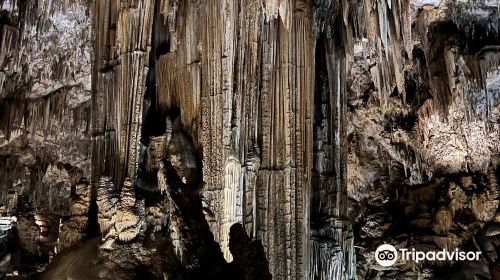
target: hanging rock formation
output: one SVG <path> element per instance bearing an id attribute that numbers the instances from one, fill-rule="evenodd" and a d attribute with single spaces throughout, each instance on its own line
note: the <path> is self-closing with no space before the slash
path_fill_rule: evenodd
<path id="1" fill-rule="evenodd" d="M 493 276 L 498 267 L 495 250 L 500 234 L 499 192 L 498 188 L 500 140 L 500 35 L 499 6 L 495 0 L 360 0 L 104 0 L 100 1 L 34 0 L 0 0 L 0 214 L 18 217 L 12 247 L 23 249 L 14 255 L 5 273 L 26 278 L 61 279 L 69 277 L 84 279 L 386 279 L 469 279 Z M 399 263 L 387 269 L 375 264 L 374 249 L 384 243 L 427 250 L 481 249 L 487 257 L 478 262 Z"/>

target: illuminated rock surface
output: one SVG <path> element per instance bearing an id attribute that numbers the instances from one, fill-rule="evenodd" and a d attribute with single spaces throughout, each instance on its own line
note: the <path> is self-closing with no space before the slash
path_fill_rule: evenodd
<path id="1" fill-rule="evenodd" d="M 499 191 L 500 113 L 500 26 L 498 4 L 495 0 L 362 0 L 201 0 L 115 0 L 89 1 L 0 0 L 0 214 L 18 217 L 6 252 L 15 252 L 5 273 L 17 279 L 196 279 L 430 279 L 473 279 L 474 275 L 495 278 L 496 246 L 500 233 Z M 387 269 L 376 265 L 373 252 L 383 243 L 426 250 L 482 249 L 490 258 L 470 263 L 399 263 Z"/>

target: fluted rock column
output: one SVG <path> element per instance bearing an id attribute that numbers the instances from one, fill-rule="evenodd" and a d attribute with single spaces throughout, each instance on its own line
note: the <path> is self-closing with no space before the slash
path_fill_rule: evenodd
<path id="1" fill-rule="evenodd" d="M 92 130 L 93 148 L 92 152 L 93 172 L 92 182 L 96 184 L 100 176 L 110 176 L 118 183 L 127 176 L 135 180 L 139 160 L 140 146 L 140 136 L 143 114 L 143 101 L 146 88 L 146 77 L 148 72 L 149 54 L 151 48 L 153 0 L 119 1 L 104 0 L 95 2 L 94 13 L 95 47 L 95 55 L 93 73 L 92 96 Z"/>

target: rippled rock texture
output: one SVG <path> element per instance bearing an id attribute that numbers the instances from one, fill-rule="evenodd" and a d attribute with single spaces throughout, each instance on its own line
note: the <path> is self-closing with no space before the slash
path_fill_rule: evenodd
<path id="1" fill-rule="evenodd" d="M 0 214 L 18 217 L 7 249 L 14 252 L 6 275 L 23 279 L 318 279 L 455 279 L 494 278 L 499 267 L 496 252 L 500 231 L 499 193 L 498 189 L 500 138 L 500 37 L 499 4 L 494 0 L 449 0 L 437 1 L 395 0 L 129 0 L 75 1 L 61 0 L 0 0 Z M 399 262 L 389 269 L 376 265 L 373 251 L 384 242 L 423 250 L 458 249 L 482 250 L 486 258 L 473 263 L 423 263 Z"/>

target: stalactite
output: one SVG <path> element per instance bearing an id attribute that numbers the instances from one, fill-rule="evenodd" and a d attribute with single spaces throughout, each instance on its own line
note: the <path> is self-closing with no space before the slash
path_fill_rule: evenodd
<path id="1" fill-rule="evenodd" d="M 498 69 L 498 51 L 495 46 L 498 42 L 498 31 L 500 23 L 495 15 L 494 7 L 485 6 L 480 3 L 469 2 L 471 3 L 450 3 L 449 14 L 449 22 L 442 18 L 442 21 L 436 20 L 437 15 L 431 10 L 423 10 L 418 13 L 418 34 L 424 46 L 429 70 L 433 99 L 441 113 L 446 116 L 450 106 L 456 98 L 461 98 L 466 107 L 467 121 L 474 121 L 478 119 L 491 123 L 489 113 L 495 105 L 491 105 L 485 81 L 488 72 Z M 436 21 L 435 25 L 430 23 Z"/>
<path id="2" fill-rule="evenodd" d="M 236 221 L 237 189 L 240 182 L 241 170 L 241 165 L 238 159 L 233 156 L 227 159 L 225 170 L 224 191 L 223 199 L 224 203 L 223 210 L 223 221 L 221 227 L 221 245 L 223 253 L 225 258 L 228 262 L 232 261 L 232 257 L 229 251 L 229 234 L 230 228 Z"/>
<path id="3" fill-rule="evenodd" d="M 2 111 L 0 130 L 4 131 L 6 142 L 10 141 L 11 136 L 11 132 L 20 133 L 20 131 L 26 131 L 29 135 L 34 135 L 38 132 L 42 133 L 46 136 L 66 133 L 71 131 L 75 131 L 79 133 L 85 132 L 89 122 L 88 116 L 89 108 L 82 104 L 75 108 L 71 108 L 67 106 L 66 90 L 59 90 L 54 93 L 44 97 L 35 99 L 3 99 L 0 102 L 0 108 Z M 58 126 L 52 125 L 54 123 L 60 124 Z"/>

